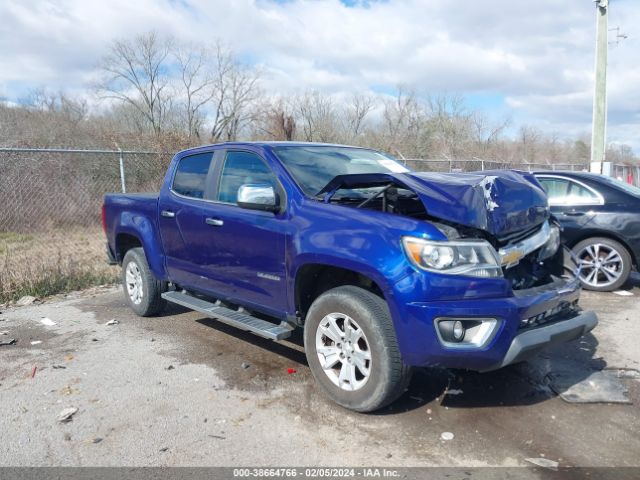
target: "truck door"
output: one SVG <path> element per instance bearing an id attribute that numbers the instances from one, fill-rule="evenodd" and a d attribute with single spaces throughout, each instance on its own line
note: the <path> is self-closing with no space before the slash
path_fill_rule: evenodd
<path id="1" fill-rule="evenodd" d="M 170 279 L 181 286 L 197 286 L 205 277 L 198 253 L 201 249 L 211 248 L 203 242 L 202 233 L 203 212 L 202 207 L 213 183 L 213 152 L 205 152 L 183 157 L 177 161 L 170 184 L 164 186 L 159 197 L 158 210 L 158 223 L 164 252 L 167 271 Z"/>
<path id="2" fill-rule="evenodd" d="M 209 247 L 199 253 L 210 289 L 228 299 L 238 299 L 239 303 L 256 305 L 268 313 L 277 315 L 287 310 L 285 262 L 285 240 L 286 214 L 243 209 L 237 205 L 237 194 L 241 184 L 269 184 L 276 188 L 278 184 L 275 174 L 264 160 L 255 152 L 229 149 L 221 153 L 225 159 L 220 164 L 213 196 L 214 201 L 203 204 L 202 233 L 202 243 Z"/>

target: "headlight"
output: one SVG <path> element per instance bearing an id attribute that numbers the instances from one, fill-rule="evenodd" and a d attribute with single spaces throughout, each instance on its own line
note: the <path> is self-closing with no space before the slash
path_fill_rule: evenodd
<path id="1" fill-rule="evenodd" d="M 546 259 L 554 255 L 557 251 L 560 245 L 560 232 L 559 228 L 555 224 L 550 226 L 549 236 L 546 242 L 540 250 L 538 254 L 538 260 L 541 261 Z"/>
<path id="2" fill-rule="evenodd" d="M 406 253 L 410 261 L 421 269 L 445 274 L 471 276 L 487 278 L 502 277 L 502 271 L 496 251 L 487 241 L 436 241 L 426 240 L 414 237 L 403 237 L 402 242 Z"/>

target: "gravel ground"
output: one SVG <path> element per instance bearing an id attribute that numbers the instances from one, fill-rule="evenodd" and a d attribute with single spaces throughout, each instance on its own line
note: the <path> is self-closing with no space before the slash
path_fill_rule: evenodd
<path id="1" fill-rule="evenodd" d="M 628 296 L 584 292 L 582 307 L 598 311 L 601 325 L 585 338 L 545 352 L 528 363 L 485 374 L 440 370 L 418 370 L 407 394 L 385 411 L 369 415 L 353 413 L 336 406 L 321 395 L 311 377 L 298 336 L 290 342 L 274 343 L 228 327 L 195 313 L 172 307 L 160 318 L 139 319 L 126 308 L 120 291 L 111 287 L 83 292 L 24 307 L 0 308 L 0 339 L 17 338 L 17 345 L 0 346 L 0 395 L 3 413 L 0 417 L 0 466 L 283 466 L 292 465 L 373 466 L 527 466 L 526 458 L 547 458 L 565 466 L 640 466 L 640 381 L 623 380 L 632 404 L 569 404 L 554 394 L 546 383 L 547 374 L 569 368 L 585 377 L 595 369 L 640 369 L 640 349 L 636 348 L 640 330 L 640 281 Z M 78 408 L 70 421 L 62 423 L 57 418 L 65 408 Z M 453 440 L 442 440 L 443 431 L 453 433 Z M 48 318 L 56 325 L 43 325 L 43 318 Z M 106 325 L 113 318 L 120 323 Z"/>

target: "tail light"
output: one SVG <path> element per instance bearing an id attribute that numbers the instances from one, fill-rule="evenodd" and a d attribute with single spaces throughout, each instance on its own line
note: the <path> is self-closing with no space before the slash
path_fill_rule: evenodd
<path id="1" fill-rule="evenodd" d="M 106 216 L 106 208 L 104 204 L 102 206 L 102 215 L 101 213 L 102 221 L 102 227 L 105 234 L 107 233 Z"/>

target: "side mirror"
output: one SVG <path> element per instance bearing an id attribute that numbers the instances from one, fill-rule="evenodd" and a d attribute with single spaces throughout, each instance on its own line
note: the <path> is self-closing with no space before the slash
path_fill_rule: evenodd
<path id="1" fill-rule="evenodd" d="M 278 211 L 279 208 L 277 196 L 272 186 L 267 184 L 244 184 L 238 188 L 237 203 L 239 207 L 247 209 L 274 212 Z"/>

